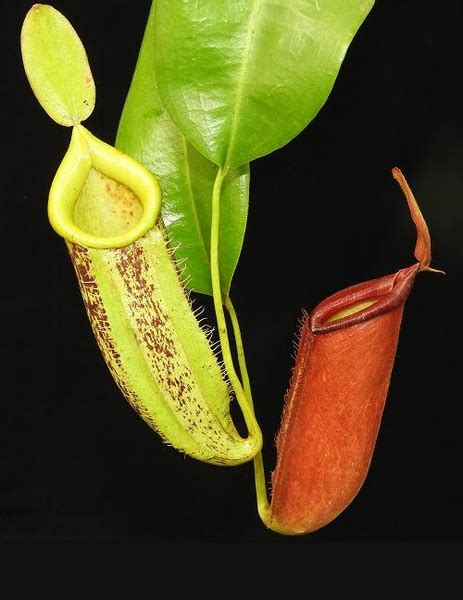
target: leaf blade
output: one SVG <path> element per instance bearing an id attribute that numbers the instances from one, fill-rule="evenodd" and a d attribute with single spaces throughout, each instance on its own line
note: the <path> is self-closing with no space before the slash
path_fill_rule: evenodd
<path id="1" fill-rule="evenodd" d="M 217 167 L 198 153 L 194 147 L 188 143 L 165 109 L 158 94 L 154 58 L 157 46 L 154 36 L 154 10 L 149 17 L 139 57 L 121 118 L 116 141 L 118 147 L 145 165 L 159 180 L 163 190 L 162 215 L 177 259 L 185 264 L 185 280 L 188 287 L 197 292 L 212 295 L 210 272 L 210 234 L 212 189 L 217 172 Z M 249 166 L 245 165 L 230 172 L 224 184 L 219 252 L 222 293 L 227 297 L 242 247 L 247 219 L 249 188 Z"/>
<path id="2" fill-rule="evenodd" d="M 211 0 L 175 2 L 158 0 L 156 7 L 156 34 L 160 48 L 156 58 L 159 89 L 167 110 L 190 142 L 208 159 L 221 166 L 237 166 L 269 153 L 289 142 L 314 118 L 327 99 L 353 36 L 373 5 L 373 0 L 246 0 L 230 2 Z"/>

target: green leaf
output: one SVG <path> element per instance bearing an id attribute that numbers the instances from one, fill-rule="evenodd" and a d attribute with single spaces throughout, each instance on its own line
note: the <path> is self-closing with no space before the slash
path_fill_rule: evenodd
<path id="1" fill-rule="evenodd" d="M 21 47 L 24 66 L 30 84 L 38 100 L 49 116 L 61 125 L 70 126 L 78 124 L 88 118 L 92 112 L 95 104 L 95 86 L 85 50 L 76 32 L 66 18 L 50 5 L 35 4 L 26 15 L 21 32 Z"/>
<path id="2" fill-rule="evenodd" d="M 214 181 L 217 174 L 217 167 L 198 153 L 185 139 L 162 105 L 157 89 L 154 59 L 158 46 L 154 36 L 153 10 L 151 10 L 135 72 L 120 122 L 116 143 L 119 148 L 146 166 L 159 179 L 163 193 L 161 210 L 164 222 L 172 241 L 176 258 L 185 262 L 186 285 L 195 291 L 211 295 L 210 253 L 211 203 Z M 224 184 L 221 209 L 219 256 L 222 292 L 225 298 L 228 294 L 231 282 L 241 250 L 246 226 L 249 188 L 249 169 L 246 165 L 230 172 Z"/>
<path id="3" fill-rule="evenodd" d="M 205 156 L 218 165 L 235 167 L 267 154 L 289 142 L 315 117 L 330 93 L 350 42 L 371 8 L 375 0 L 157 0 L 155 30 L 157 42 L 156 67 L 160 94 L 170 115 L 190 142 Z"/>

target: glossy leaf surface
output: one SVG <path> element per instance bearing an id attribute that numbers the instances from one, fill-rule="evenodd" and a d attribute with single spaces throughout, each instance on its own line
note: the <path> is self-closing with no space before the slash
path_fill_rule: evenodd
<path id="1" fill-rule="evenodd" d="M 177 258 L 185 261 L 186 286 L 198 292 L 212 294 L 209 254 L 210 250 L 211 202 L 214 181 L 217 173 L 217 167 L 198 153 L 185 139 L 164 108 L 158 94 L 154 61 L 158 46 L 154 34 L 153 9 L 148 21 L 140 54 L 120 123 L 116 144 L 122 150 L 144 164 L 159 180 L 163 191 L 162 206 L 162 215 Z M 230 172 L 224 184 L 221 206 L 220 239 L 219 251 L 222 293 L 227 296 L 242 246 L 246 226 L 249 188 L 249 169 L 246 165 Z"/>
<path id="2" fill-rule="evenodd" d="M 298 134 L 316 115 L 329 95 L 350 42 L 371 8 L 374 0 L 193 0 L 157 0 L 155 28 L 157 43 L 156 63 L 159 89 L 167 110 L 190 142 L 205 156 L 218 165 L 239 166 L 283 146 Z"/>
<path id="3" fill-rule="evenodd" d="M 50 5 L 35 4 L 26 15 L 21 33 L 21 47 L 23 61 L 27 77 L 38 100 L 48 115 L 58 123 L 65 126 L 76 125 L 89 117 L 95 105 L 95 86 L 85 50 L 76 32 L 66 18 Z"/>

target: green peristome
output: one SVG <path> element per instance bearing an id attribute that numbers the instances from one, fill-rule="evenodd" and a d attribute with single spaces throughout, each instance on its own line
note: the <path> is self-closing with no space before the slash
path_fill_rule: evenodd
<path id="1" fill-rule="evenodd" d="M 285 145 L 306 127 L 327 100 L 351 40 L 373 5 L 373 0 L 235 0 L 184 0 L 180 3 L 169 0 L 156 0 L 155 21 L 156 54 L 154 58 L 160 95 L 169 113 L 187 139 L 206 157 L 217 165 L 235 167 L 267 154 Z"/>
<path id="2" fill-rule="evenodd" d="M 152 8 L 148 21 L 134 75 L 121 118 L 116 143 L 119 148 L 145 165 L 159 180 L 163 191 L 162 216 L 176 257 L 185 264 L 185 283 L 191 290 L 212 295 L 210 265 L 211 197 L 218 168 L 205 158 L 187 141 L 164 108 L 159 96 L 156 80 L 155 61 L 158 45 L 154 33 L 154 12 Z M 249 190 L 249 166 L 245 165 L 229 172 L 223 185 L 219 245 L 220 274 L 222 294 L 227 297 L 242 247 L 247 218 Z"/>
<path id="3" fill-rule="evenodd" d="M 161 190 L 155 177 L 142 165 L 130 157 L 95 137 L 81 125 L 73 126 L 70 145 L 50 189 L 48 205 L 48 215 L 50 223 L 57 233 L 68 241 L 85 247 L 110 249 L 126 247 L 145 235 L 155 225 L 159 215 L 161 199 Z"/>
<path id="4" fill-rule="evenodd" d="M 76 125 L 89 117 L 95 105 L 95 86 L 85 50 L 76 32 L 66 18 L 50 5 L 35 4 L 26 15 L 21 32 L 21 48 L 24 67 L 31 86 L 39 102 L 51 118 L 61 125 L 68 126 Z"/>

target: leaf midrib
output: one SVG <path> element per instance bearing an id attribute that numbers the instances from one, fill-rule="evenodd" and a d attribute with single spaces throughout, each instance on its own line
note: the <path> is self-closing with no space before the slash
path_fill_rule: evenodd
<path id="1" fill-rule="evenodd" d="M 234 149 L 235 141 L 237 133 L 239 118 L 239 113 L 243 103 L 246 77 L 251 62 L 250 58 L 251 54 L 251 41 L 256 28 L 256 24 L 258 20 L 258 15 L 262 0 L 253 0 L 252 11 L 249 20 L 243 55 L 242 65 L 239 73 L 235 104 L 233 109 L 228 147 L 224 165 L 230 165 L 230 157 Z"/>

